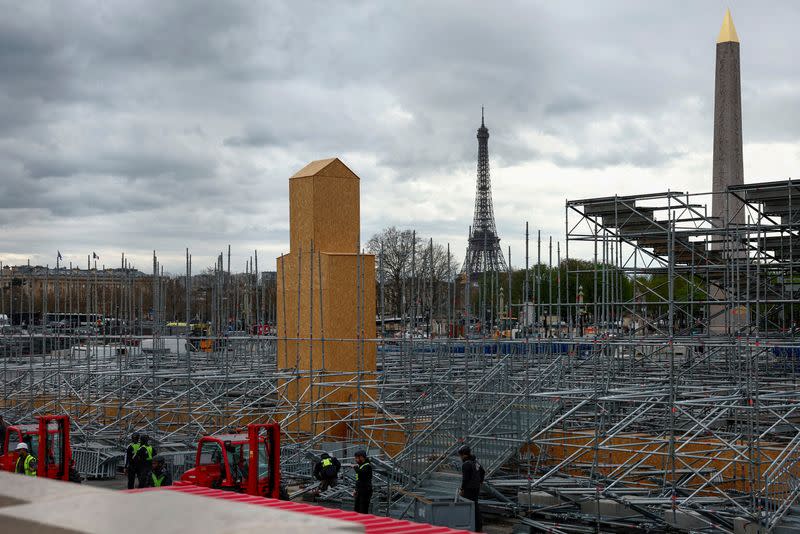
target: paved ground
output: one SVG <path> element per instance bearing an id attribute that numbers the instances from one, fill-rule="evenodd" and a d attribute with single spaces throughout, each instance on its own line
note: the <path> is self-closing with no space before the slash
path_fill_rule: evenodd
<path id="1" fill-rule="evenodd" d="M 127 489 L 127 478 L 124 476 L 119 476 L 114 479 L 106 480 L 84 480 L 83 483 L 91 486 L 100 487 L 113 490 L 122 490 Z M 499 520 L 485 525 L 484 532 L 490 534 L 507 534 L 511 532 L 513 523 L 509 521 Z"/>
<path id="2" fill-rule="evenodd" d="M 484 525 L 484 532 L 488 534 L 508 534 L 513 531 L 513 527 L 515 523 L 511 520 L 503 519 L 505 520 L 498 520 Z"/>
<path id="3" fill-rule="evenodd" d="M 127 478 L 122 476 L 118 476 L 117 478 L 108 480 L 84 480 L 83 483 L 92 486 L 115 490 L 122 490 L 127 489 Z"/>

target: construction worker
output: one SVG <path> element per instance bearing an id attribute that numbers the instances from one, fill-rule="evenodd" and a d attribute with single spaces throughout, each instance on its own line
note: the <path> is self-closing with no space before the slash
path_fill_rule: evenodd
<path id="1" fill-rule="evenodd" d="M 37 476 L 37 460 L 35 456 L 29 453 L 29 446 L 25 442 L 21 442 L 16 446 L 16 450 L 19 454 L 14 471 L 18 474 L 35 477 Z"/>
<path id="2" fill-rule="evenodd" d="M 163 457 L 155 457 L 152 462 L 152 470 L 148 482 L 148 487 L 159 487 L 172 485 L 172 478 L 169 472 L 165 468 L 165 463 Z"/>
<path id="3" fill-rule="evenodd" d="M 474 532 L 480 532 L 482 529 L 482 518 L 479 506 L 479 497 L 481 485 L 485 476 L 485 471 L 481 465 L 477 462 L 476 458 L 471 452 L 470 447 L 465 444 L 458 448 L 458 453 L 462 461 L 462 481 L 460 491 L 461 496 L 474 502 L 475 524 Z"/>
<path id="4" fill-rule="evenodd" d="M 133 433 L 131 437 L 131 442 L 127 448 L 126 453 L 125 469 L 124 471 L 127 476 L 127 489 L 133 489 L 138 469 L 138 452 L 140 448 L 140 435 L 137 433 Z"/>
<path id="5" fill-rule="evenodd" d="M 138 478 L 137 488 L 147 487 L 149 483 L 150 475 L 152 468 L 152 461 L 155 455 L 155 450 L 149 443 L 149 436 L 145 435 L 140 435 L 140 447 L 137 453 L 137 480 Z"/>
<path id="6" fill-rule="evenodd" d="M 331 456 L 326 452 L 322 453 L 320 461 L 315 464 L 314 471 L 314 475 L 315 479 L 320 480 L 319 492 L 324 492 L 330 487 L 335 487 L 338 481 L 338 475 L 341 468 L 341 464 L 337 458 Z"/>
<path id="7" fill-rule="evenodd" d="M 372 483 L 372 467 L 365 450 L 360 450 L 355 453 L 355 458 L 356 464 L 354 468 L 356 476 L 356 481 L 354 495 L 354 512 L 368 514 L 373 490 Z"/>

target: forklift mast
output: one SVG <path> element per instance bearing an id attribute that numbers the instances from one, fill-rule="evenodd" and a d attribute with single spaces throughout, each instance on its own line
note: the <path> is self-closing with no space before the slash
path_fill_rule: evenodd
<path id="1" fill-rule="evenodd" d="M 39 441 L 37 455 L 37 476 L 68 481 L 70 480 L 70 464 L 72 457 L 70 442 L 70 421 L 67 415 L 47 415 L 45 416 L 37 416 Z M 57 431 L 52 440 L 49 430 L 51 422 L 57 425 Z"/>
<path id="2" fill-rule="evenodd" d="M 246 493 L 251 495 L 262 496 L 276 499 L 280 499 L 280 426 L 276 423 L 269 424 L 248 424 L 249 461 Z M 267 477 L 260 477 L 260 458 L 264 459 Z"/>

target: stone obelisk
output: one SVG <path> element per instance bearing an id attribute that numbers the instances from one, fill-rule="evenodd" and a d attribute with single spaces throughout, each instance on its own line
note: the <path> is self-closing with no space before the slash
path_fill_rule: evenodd
<path id="1" fill-rule="evenodd" d="M 725 194 L 727 187 L 743 183 L 743 155 L 741 102 L 740 59 L 740 42 L 729 11 L 727 9 L 716 45 L 715 102 L 714 110 L 713 181 L 712 215 L 714 219 L 714 224 L 721 227 L 744 222 L 744 214 L 740 202 Z"/>
<path id="2" fill-rule="evenodd" d="M 730 12 L 726 10 L 716 46 L 713 164 L 712 177 L 712 210 L 713 224 L 718 228 L 730 228 L 745 223 L 745 215 L 742 202 L 727 192 L 729 186 L 743 184 L 743 156 L 740 63 L 740 42 Z M 730 302 L 737 288 L 718 286 L 711 290 L 711 299 L 722 302 L 710 306 L 710 329 L 712 333 L 730 335 L 748 323 L 748 313 L 745 307 L 733 307 Z M 734 233 L 726 232 L 725 236 L 715 236 L 712 248 L 723 251 L 723 257 L 730 262 L 742 257 L 739 240 L 730 238 Z"/>

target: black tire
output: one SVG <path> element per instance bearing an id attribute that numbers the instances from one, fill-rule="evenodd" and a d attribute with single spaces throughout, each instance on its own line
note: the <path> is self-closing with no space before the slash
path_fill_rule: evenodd
<path id="1" fill-rule="evenodd" d="M 74 468 L 70 468 L 69 473 L 69 481 L 74 483 L 81 484 L 83 479 L 79 472 L 75 469 Z"/>

